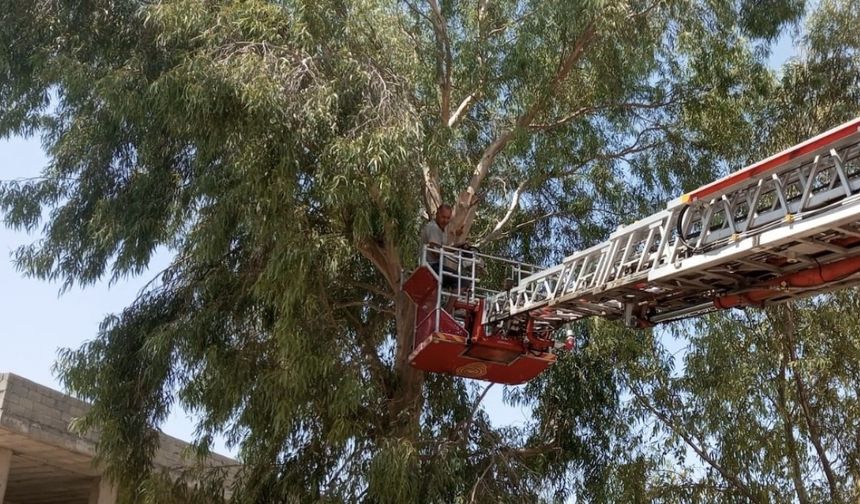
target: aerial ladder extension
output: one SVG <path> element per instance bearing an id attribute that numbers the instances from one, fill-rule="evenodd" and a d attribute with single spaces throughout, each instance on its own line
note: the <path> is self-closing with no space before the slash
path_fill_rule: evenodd
<path id="1" fill-rule="evenodd" d="M 422 250 L 422 264 L 403 285 L 417 306 L 415 346 L 409 361 L 420 369 L 510 384 L 522 383 L 536 376 L 555 361 L 553 333 L 565 324 L 591 316 L 618 319 L 632 327 L 645 327 L 732 307 L 763 306 L 860 284 L 860 117 L 671 201 L 665 210 L 617 230 L 605 242 L 566 257 L 560 264 L 545 269 L 457 249 Z"/>

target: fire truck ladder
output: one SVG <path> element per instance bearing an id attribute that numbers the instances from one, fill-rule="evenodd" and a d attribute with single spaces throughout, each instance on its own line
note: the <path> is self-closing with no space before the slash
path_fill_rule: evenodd
<path id="1" fill-rule="evenodd" d="M 535 321 L 554 327 L 592 315 L 623 320 L 629 325 L 642 327 L 731 307 L 762 306 L 854 285 L 860 283 L 860 175 L 860 117 L 670 202 L 665 210 L 617 230 L 607 241 L 567 257 L 562 263 L 526 277 L 509 290 L 496 293 L 484 300 L 483 322 L 488 329 L 512 320 Z"/>

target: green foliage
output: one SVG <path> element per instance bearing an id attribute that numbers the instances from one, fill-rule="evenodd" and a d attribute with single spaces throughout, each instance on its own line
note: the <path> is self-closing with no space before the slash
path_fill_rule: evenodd
<path id="1" fill-rule="evenodd" d="M 766 310 L 713 316 L 683 330 L 679 337 L 690 345 L 680 373 L 638 366 L 632 373 L 631 389 L 636 399 L 632 405 L 639 414 L 656 417 L 655 430 L 663 433 L 664 449 L 653 452 L 649 461 L 653 488 L 668 502 L 704 502 L 729 498 L 743 502 L 808 501 L 848 502 L 856 500 L 856 448 L 853 439 L 859 404 L 856 394 L 855 356 L 859 349 L 855 334 L 856 292 L 848 292 Z M 832 471 L 832 483 L 826 472 Z M 665 473 L 661 467 L 673 468 Z"/>
<path id="2" fill-rule="evenodd" d="M 796 121 L 813 114 L 812 130 L 857 111 L 857 55 L 851 3 L 824 2 L 810 20 L 808 58 L 791 62 L 778 82 L 763 64 L 768 43 L 799 19 L 803 1 L 528 1 L 411 3 L 379 0 L 266 1 L 0 0 L 0 135 L 40 133 L 51 160 L 39 179 L 3 183 L 0 202 L 8 226 L 43 230 L 43 239 L 14 253 L 21 271 L 68 287 L 140 274 L 158 251 L 174 258 L 130 307 L 104 321 L 95 340 L 62 352 L 56 368 L 69 389 L 95 405 L 78 427 L 101 429 L 100 457 L 128 491 L 126 499 L 149 502 L 217 498 L 219 474 L 189 475 L 190 488 L 151 470 L 157 427 L 172 407 L 183 407 L 199 416 L 197 448 L 205 455 L 214 436 L 223 434 L 240 452 L 243 469 L 231 488 L 234 502 L 405 502 L 686 501 L 789 499 L 786 443 L 776 442 L 769 399 L 778 390 L 762 380 L 777 348 L 754 323 L 746 340 L 727 337 L 741 322 L 716 318 L 691 340 L 683 372 L 673 371 L 672 357 L 651 332 L 632 334 L 598 320 L 581 329 L 579 350 L 530 385 L 506 391 L 509 402 L 533 409 L 533 420 L 525 426 L 498 427 L 479 403 L 483 390 L 464 380 L 414 374 L 402 360 L 411 343 L 409 302 L 398 292 L 402 269 L 412 267 L 433 178 L 449 202 L 467 187 L 484 159 L 492 162 L 477 192 L 478 210 L 470 236 L 489 251 L 544 265 L 603 238 L 618 225 L 650 212 L 672 197 L 750 159 L 803 133 Z M 700 432 L 724 474 L 695 461 L 680 432 Z M 811 499 L 826 496 L 806 448 L 797 454 Z M 796 365 L 831 373 L 833 352 Z M 855 407 L 830 385 L 820 387 L 834 406 Z M 844 419 L 833 405 L 819 421 L 829 430 Z M 847 372 L 833 372 L 833 384 L 849 380 Z M 839 467 L 853 467 L 853 454 L 844 454 Z M 852 476 L 839 476 L 845 493 Z M 501 223 L 517 194 L 515 211 Z M 737 430 L 727 414 L 745 423 Z"/>

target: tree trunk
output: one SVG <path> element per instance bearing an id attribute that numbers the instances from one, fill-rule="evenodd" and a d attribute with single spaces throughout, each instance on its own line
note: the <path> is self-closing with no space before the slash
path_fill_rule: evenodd
<path id="1" fill-rule="evenodd" d="M 837 479 L 835 475 L 824 444 L 824 436 L 817 419 L 817 413 L 809 400 L 809 396 L 806 384 L 802 376 L 802 370 L 796 349 L 797 342 L 793 308 L 790 304 L 785 310 L 783 322 L 785 358 L 791 367 L 793 380 L 795 385 L 798 402 L 807 427 L 809 438 L 817 454 L 828 483 L 831 498 L 833 502 L 842 502 Z"/>
<path id="2" fill-rule="evenodd" d="M 408 359 L 413 347 L 416 308 L 410 298 L 402 291 L 397 294 L 395 304 L 395 318 L 397 334 L 394 367 L 396 381 L 394 391 L 390 401 L 389 411 L 392 423 L 396 427 L 398 435 L 413 440 L 417 439 L 421 411 L 423 404 L 422 388 L 424 380 L 424 373 L 410 365 Z"/>
<path id="3" fill-rule="evenodd" d="M 372 262 L 386 280 L 395 303 L 395 340 L 394 381 L 388 404 L 390 424 L 393 428 L 395 436 L 410 439 L 417 439 L 422 402 L 423 372 L 412 367 L 408 361 L 413 345 L 415 318 L 415 307 L 411 300 L 401 289 L 402 266 L 399 249 L 389 241 L 383 245 L 376 242 L 369 241 L 359 245 L 359 251 Z"/>
<path id="4" fill-rule="evenodd" d="M 781 417 L 787 452 L 786 456 L 790 466 L 792 479 L 799 504 L 807 504 L 810 500 L 806 491 L 799 459 L 797 445 L 794 435 L 794 426 L 787 400 L 787 389 L 788 387 L 786 370 L 789 363 L 785 354 L 783 353 L 777 385 L 777 411 Z"/>

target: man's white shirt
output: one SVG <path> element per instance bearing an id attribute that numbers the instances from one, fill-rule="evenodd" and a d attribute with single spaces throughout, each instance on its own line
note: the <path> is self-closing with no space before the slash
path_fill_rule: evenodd
<path id="1" fill-rule="evenodd" d="M 447 234 L 434 220 L 430 220 L 424 227 L 421 234 L 422 243 L 426 244 L 433 243 L 444 246 L 449 244 L 449 239 Z"/>

